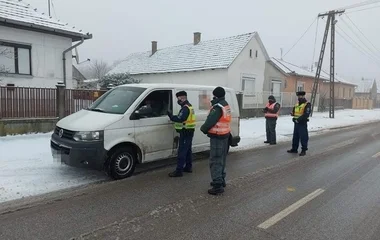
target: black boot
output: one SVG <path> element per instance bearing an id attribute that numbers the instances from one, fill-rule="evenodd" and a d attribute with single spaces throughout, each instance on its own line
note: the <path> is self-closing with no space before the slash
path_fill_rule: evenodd
<path id="1" fill-rule="evenodd" d="M 226 186 L 226 183 L 224 181 L 222 185 L 225 189 Z M 214 187 L 212 186 L 214 186 L 213 182 L 210 182 L 210 186 Z"/>
<path id="2" fill-rule="evenodd" d="M 301 156 L 305 156 L 306 155 L 306 151 L 302 150 L 300 154 L 298 155 Z"/>
<path id="3" fill-rule="evenodd" d="M 208 193 L 212 195 L 219 195 L 223 193 L 224 192 L 224 188 L 220 186 L 218 187 L 214 186 L 213 188 L 208 190 Z"/>
<path id="4" fill-rule="evenodd" d="M 169 177 L 182 177 L 183 175 L 183 173 L 182 172 L 174 171 L 170 173 L 169 172 Z"/>
<path id="5" fill-rule="evenodd" d="M 183 172 L 189 173 L 192 173 L 193 172 L 191 168 L 185 168 L 184 167 Z"/>
<path id="6" fill-rule="evenodd" d="M 294 149 L 291 149 L 286 152 L 290 153 L 298 153 L 298 151 Z"/>
<path id="7" fill-rule="evenodd" d="M 265 144 L 271 143 L 268 141 L 264 141 Z"/>

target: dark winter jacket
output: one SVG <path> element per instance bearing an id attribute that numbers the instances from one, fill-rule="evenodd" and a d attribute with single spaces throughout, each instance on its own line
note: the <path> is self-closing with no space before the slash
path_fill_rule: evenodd
<path id="1" fill-rule="evenodd" d="M 212 138 L 228 138 L 230 134 L 227 134 L 222 136 L 211 134 L 208 133 L 208 132 L 219 120 L 222 116 L 223 115 L 223 111 L 221 107 L 215 104 L 220 104 L 223 106 L 227 106 L 228 104 L 225 98 L 218 98 L 212 100 L 211 103 L 213 107 L 210 112 L 204 124 L 202 125 L 200 130 L 209 137 Z"/>

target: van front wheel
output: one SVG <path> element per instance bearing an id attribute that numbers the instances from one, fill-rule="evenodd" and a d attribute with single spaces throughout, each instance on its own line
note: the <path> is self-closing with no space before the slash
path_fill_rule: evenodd
<path id="1" fill-rule="evenodd" d="M 116 180 L 124 179 L 125 178 L 130 177 L 133 173 L 135 169 L 136 165 L 136 155 L 132 148 L 126 147 L 122 147 L 113 152 L 113 153 L 110 158 L 109 164 L 109 172 L 111 177 Z"/>

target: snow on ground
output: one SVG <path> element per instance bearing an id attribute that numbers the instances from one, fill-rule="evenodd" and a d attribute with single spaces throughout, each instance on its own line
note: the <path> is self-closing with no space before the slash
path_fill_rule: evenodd
<path id="1" fill-rule="evenodd" d="M 380 109 L 373 110 L 343 110 L 335 111 L 335 119 L 329 119 L 329 113 L 314 113 L 308 125 L 309 133 L 310 136 L 321 133 L 323 130 L 327 130 L 333 128 L 349 126 L 374 121 L 380 121 Z M 230 149 L 233 151 L 238 151 L 244 149 L 249 149 L 249 148 L 265 146 L 266 144 L 262 143 L 266 140 L 265 123 L 265 118 L 254 118 L 250 119 L 242 119 L 241 124 L 240 135 L 242 139 L 238 147 Z M 277 122 L 276 132 L 277 134 L 277 142 L 291 141 L 293 132 L 294 124 L 291 116 L 280 116 Z"/>
<path id="2" fill-rule="evenodd" d="M 53 161 L 50 151 L 50 133 L 48 134 L 35 134 L 16 136 L 0 137 L 0 202 L 46 193 L 57 190 L 78 186 L 105 179 L 105 175 L 102 172 L 92 171 L 65 166 Z M 309 125 L 309 131 L 317 133 L 332 128 L 351 125 L 373 121 L 380 120 L 380 110 L 344 110 L 335 112 L 335 119 L 328 119 L 328 113 L 315 113 L 311 119 Z M 241 120 L 241 129 L 240 133 L 242 140 L 238 148 L 232 148 L 231 151 L 237 151 L 250 148 L 265 146 L 265 118 L 255 118 L 253 119 Z M 277 142 L 290 140 L 293 129 L 293 123 L 290 116 L 281 116 L 277 123 Z"/>
<path id="3" fill-rule="evenodd" d="M 84 184 L 90 183 L 105 178 L 104 174 L 96 171 L 86 171 L 82 169 L 77 169 L 62 165 L 54 161 L 51 155 L 50 148 L 50 134 L 35 134 L 16 136 L 0 137 L 0 202 L 2 202 L 29 196 L 36 195 L 70 187 L 78 186 Z"/>

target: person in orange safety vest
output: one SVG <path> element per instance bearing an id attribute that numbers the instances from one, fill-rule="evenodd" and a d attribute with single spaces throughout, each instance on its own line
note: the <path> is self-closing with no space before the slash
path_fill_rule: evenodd
<path id="1" fill-rule="evenodd" d="M 201 131 L 205 134 L 210 138 L 210 169 L 212 181 L 211 183 L 212 189 L 208 189 L 208 193 L 212 195 L 218 195 L 224 192 L 224 188 L 226 187 L 226 183 L 225 179 L 226 175 L 225 169 L 226 161 L 226 157 L 228 149 L 229 140 L 231 129 L 230 125 L 231 121 L 231 110 L 228 103 L 225 99 L 225 90 L 221 87 L 216 87 L 213 92 L 214 98 L 211 102 L 212 106 L 210 110 L 209 114 L 205 122 L 201 127 Z"/>
<path id="2" fill-rule="evenodd" d="M 277 121 L 279 114 L 280 108 L 280 104 L 276 102 L 276 101 L 275 97 L 271 95 L 271 96 L 268 97 L 268 102 L 263 110 L 265 118 L 266 118 L 266 141 L 263 143 L 268 143 L 271 145 L 276 145 L 276 127 Z"/>

